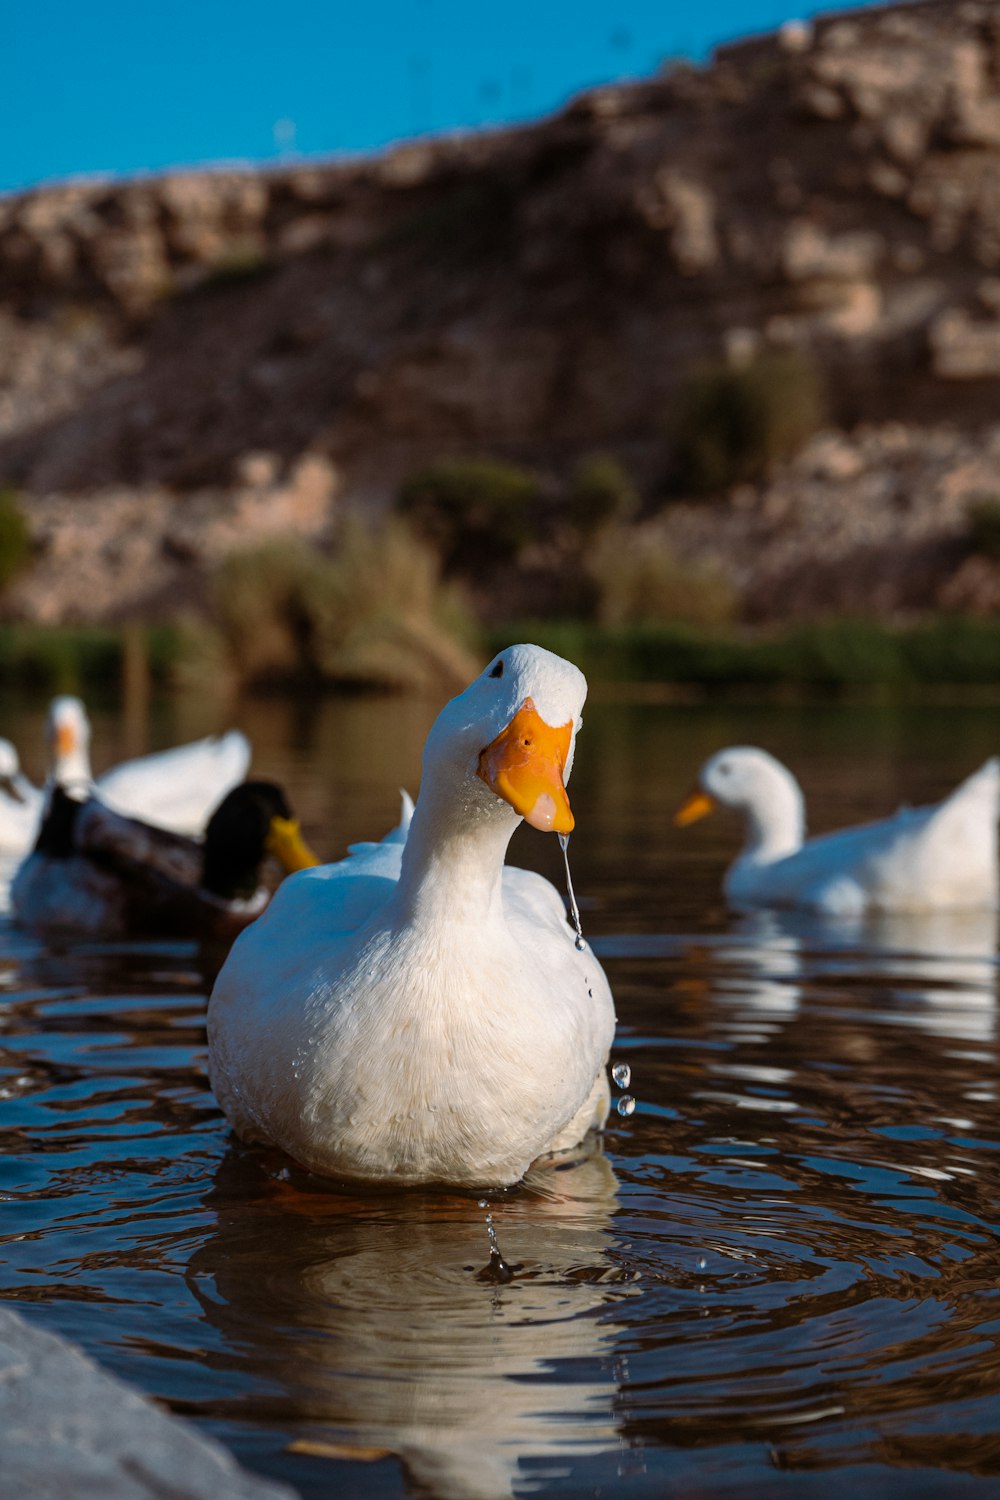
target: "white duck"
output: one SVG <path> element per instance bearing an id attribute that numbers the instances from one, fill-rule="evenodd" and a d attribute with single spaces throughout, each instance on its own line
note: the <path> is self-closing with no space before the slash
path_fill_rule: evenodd
<path id="1" fill-rule="evenodd" d="M 438 716 L 425 746 L 422 786 L 406 841 L 363 846 L 344 861 L 293 876 L 282 885 L 268 911 L 236 942 L 216 982 L 208 1012 L 210 1073 L 215 1094 L 238 1135 L 281 1147 L 305 1166 L 327 1176 L 405 1183 L 498 1185 L 516 1182 L 538 1156 L 572 1147 L 605 1119 L 609 1100 L 605 1065 L 614 1032 L 614 1006 L 605 976 L 588 947 L 577 950 L 559 893 L 539 875 L 504 866 L 505 850 L 522 816 L 541 830 L 569 833 L 574 823 L 565 791 L 587 685 L 576 667 L 539 647 L 510 646 Z"/>
<path id="2" fill-rule="evenodd" d="M 724 892 L 734 906 L 798 907 L 842 918 L 889 911 L 914 913 L 949 908 L 983 908 L 996 905 L 998 897 L 997 824 L 1000 807 L 1000 760 L 992 758 L 939 804 L 901 811 L 886 819 L 805 840 L 804 799 L 792 774 L 768 752 L 752 747 L 732 747 L 715 753 L 700 769 L 697 786 L 674 817 L 679 827 L 693 822 L 719 805 L 741 811 L 747 825 L 747 841 L 725 877 Z"/>
<path id="3" fill-rule="evenodd" d="M 103 803 L 114 811 L 191 837 L 201 834 L 212 812 L 228 791 L 245 778 L 250 761 L 250 746 L 244 735 L 237 730 L 124 762 L 93 779 L 90 762 L 90 724 L 82 701 L 74 696 L 55 697 L 50 706 L 47 732 L 52 766 L 51 779 L 69 792 L 96 792 Z"/>
<path id="4" fill-rule="evenodd" d="M 11 742 L 0 738 L 0 857 L 20 857 L 29 851 L 33 845 L 41 820 L 44 798 L 42 790 L 34 786 L 21 771 L 17 750 Z"/>
<path id="5" fill-rule="evenodd" d="M 244 779 L 250 762 L 250 744 L 238 730 L 125 762 L 93 779 L 89 751 L 91 728 L 82 700 L 66 695 L 51 700 L 46 729 L 50 763 L 49 781 L 82 798 L 94 791 L 111 810 L 190 837 L 200 837 L 212 812 L 228 791 Z M 9 741 L 0 739 L 0 857 L 25 857 L 33 848 L 42 820 L 46 799 L 45 789 L 33 785 L 21 771 L 17 751 Z"/>

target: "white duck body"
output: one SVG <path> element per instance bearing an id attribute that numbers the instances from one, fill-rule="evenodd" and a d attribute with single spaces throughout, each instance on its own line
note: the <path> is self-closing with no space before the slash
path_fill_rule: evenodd
<path id="1" fill-rule="evenodd" d="M 52 780 L 72 793 L 84 795 L 96 790 L 105 806 L 120 814 L 192 837 L 200 836 L 211 813 L 231 789 L 245 778 L 251 758 L 250 745 L 239 730 L 127 761 L 93 779 L 89 752 L 91 727 L 83 704 L 77 697 L 65 696 L 54 699 L 50 707 L 48 733 L 52 757 Z"/>
<path id="2" fill-rule="evenodd" d="M 97 778 L 96 787 L 104 804 L 125 816 L 140 818 L 155 825 L 193 837 L 201 834 L 211 814 L 227 792 L 245 779 L 251 758 L 250 744 L 241 732 L 233 730 L 222 735 L 204 739 L 122 763 Z"/>
<path id="3" fill-rule="evenodd" d="M 32 847 L 40 824 L 45 799 L 42 790 L 34 786 L 21 771 L 17 751 L 8 739 L 0 739 L 0 856 L 21 856 Z"/>
<path id="4" fill-rule="evenodd" d="M 716 753 L 701 770 L 698 786 L 709 801 L 741 810 L 747 822 L 747 843 L 725 876 L 724 893 L 734 906 L 795 907 L 838 917 L 994 907 L 998 899 L 998 816 L 1000 812 L 1000 761 L 993 757 L 938 804 L 900 811 L 886 819 L 805 840 L 802 792 L 789 771 L 767 752 L 751 747 L 735 747 Z"/>
<path id="5" fill-rule="evenodd" d="M 239 1135 L 280 1146 L 304 1165 L 324 1175 L 397 1182 L 497 1185 L 518 1181 L 536 1157 L 574 1145 L 604 1120 L 609 1102 L 605 1066 L 614 1031 L 614 1007 L 605 976 L 589 948 L 577 951 L 560 896 L 543 877 L 502 864 L 519 815 L 476 774 L 481 756 L 530 698 L 545 724 L 568 729 L 567 777 L 587 684 L 576 668 L 536 646 L 509 647 L 436 721 L 425 748 L 423 784 L 406 842 L 363 847 L 343 862 L 299 874 L 284 883 L 267 913 L 237 941 L 215 985 L 208 1016 L 211 1077 L 216 1096 Z M 503 661 L 503 677 L 489 675 Z"/>

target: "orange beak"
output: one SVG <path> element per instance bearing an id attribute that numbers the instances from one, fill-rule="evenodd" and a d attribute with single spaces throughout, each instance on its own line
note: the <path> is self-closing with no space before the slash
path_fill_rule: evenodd
<path id="1" fill-rule="evenodd" d="M 675 813 L 673 820 L 676 827 L 685 827 L 697 821 L 711 813 L 717 805 L 715 799 L 708 794 L 696 788 L 689 795 Z"/>
<path id="2" fill-rule="evenodd" d="M 562 778 L 572 738 L 572 721 L 555 729 L 540 718 L 530 696 L 507 726 L 480 754 L 477 773 L 493 791 L 538 830 L 569 834 L 576 824 Z"/>
<path id="3" fill-rule="evenodd" d="M 73 753 L 76 748 L 76 736 L 71 724 L 59 724 L 56 729 L 56 748 L 59 755 L 64 757 Z"/>

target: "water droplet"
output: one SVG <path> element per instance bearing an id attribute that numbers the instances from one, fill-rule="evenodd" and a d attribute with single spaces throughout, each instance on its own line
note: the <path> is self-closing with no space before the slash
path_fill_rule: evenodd
<path id="1" fill-rule="evenodd" d="M 477 1273 L 477 1280 L 503 1284 L 512 1280 L 516 1271 L 520 1266 L 511 1267 L 504 1259 L 499 1246 L 492 1213 L 486 1211 L 485 1224 L 490 1246 L 490 1259 L 488 1265 Z M 479 1208 L 489 1210 L 489 1201 L 479 1199 Z"/>
<path id="2" fill-rule="evenodd" d="M 620 1116 L 625 1117 L 629 1116 L 634 1112 L 636 1105 L 635 1097 L 625 1094 L 616 1102 L 616 1109 Z"/>
<path id="3" fill-rule="evenodd" d="M 625 1089 L 629 1086 L 631 1079 L 631 1069 L 629 1064 L 625 1063 L 618 1063 L 613 1066 L 612 1071 L 612 1077 L 615 1085 L 621 1089 Z"/>
<path id="4" fill-rule="evenodd" d="M 508 1284 L 514 1277 L 514 1269 L 505 1262 L 498 1249 L 491 1249 L 489 1264 L 477 1273 L 477 1280 L 489 1282 L 496 1284 Z"/>
<path id="5" fill-rule="evenodd" d="M 699 1256 L 696 1263 L 698 1269 L 703 1270 L 707 1267 L 707 1259 L 703 1256 Z"/>
<path id="6" fill-rule="evenodd" d="M 579 909 L 573 887 L 568 858 L 569 835 L 559 833 L 558 838 L 563 855 L 566 878 L 567 893 L 570 909 L 570 914 L 576 934 L 575 941 L 575 948 L 579 951 L 583 951 L 587 947 L 582 932 Z"/>

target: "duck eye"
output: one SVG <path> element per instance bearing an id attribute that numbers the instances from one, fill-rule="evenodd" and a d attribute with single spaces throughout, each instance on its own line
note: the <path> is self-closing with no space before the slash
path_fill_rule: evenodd
<path id="1" fill-rule="evenodd" d="M 504 662 L 502 658 L 495 663 L 488 676 L 497 679 L 502 678 L 504 671 Z"/>

